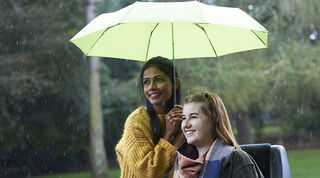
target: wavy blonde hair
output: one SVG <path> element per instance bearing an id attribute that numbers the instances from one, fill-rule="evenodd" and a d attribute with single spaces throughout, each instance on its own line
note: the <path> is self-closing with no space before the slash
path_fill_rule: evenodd
<path id="1" fill-rule="evenodd" d="M 235 136 L 234 136 L 228 115 L 227 111 L 224 104 L 220 98 L 220 97 L 213 93 L 199 93 L 186 97 L 184 102 L 185 104 L 190 103 L 196 102 L 197 103 L 201 103 L 201 109 L 208 118 L 212 120 L 214 130 L 213 137 L 214 138 L 219 138 L 225 141 L 225 143 L 238 149 L 240 149 L 240 147 L 236 140 Z"/>

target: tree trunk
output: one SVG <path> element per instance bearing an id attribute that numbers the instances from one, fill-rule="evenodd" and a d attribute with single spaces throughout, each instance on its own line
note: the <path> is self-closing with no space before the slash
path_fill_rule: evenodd
<path id="1" fill-rule="evenodd" d="M 236 119 L 236 125 L 238 133 L 237 136 L 237 140 L 239 144 L 245 144 L 252 143 L 253 141 L 252 135 L 250 129 L 250 121 L 249 116 L 247 112 L 241 112 L 243 113 L 239 113 L 238 117 Z"/>
<path id="2" fill-rule="evenodd" d="M 90 69 L 90 103 L 91 109 L 90 132 L 90 157 L 92 173 L 92 178 L 108 178 L 108 171 L 107 160 L 104 145 L 104 140 L 103 122 L 101 109 L 100 96 L 99 73 L 99 57 L 90 57 L 89 61 Z M 87 18 L 87 22 L 90 22 L 95 16 L 95 7 L 94 0 L 88 0 L 88 5 L 86 10 Z"/>

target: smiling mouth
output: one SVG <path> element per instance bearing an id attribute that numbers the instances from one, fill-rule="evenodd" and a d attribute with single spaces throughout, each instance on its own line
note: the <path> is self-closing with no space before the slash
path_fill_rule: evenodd
<path id="1" fill-rule="evenodd" d="M 189 131 L 185 131 L 185 136 L 188 137 L 192 136 L 195 131 L 196 130 L 187 130 Z"/>
<path id="2" fill-rule="evenodd" d="M 159 96 L 161 94 L 157 93 L 154 93 L 150 95 L 150 98 L 154 99 L 155 98 Z"/>

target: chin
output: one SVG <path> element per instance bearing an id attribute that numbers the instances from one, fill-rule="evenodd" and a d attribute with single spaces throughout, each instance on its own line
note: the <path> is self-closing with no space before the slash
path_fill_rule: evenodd
<path id="1" fill-rule="evenodd" d="M 192 140 L 187 140 L 187 143 L 190 144 L 194 145 L 194 141 Z"/>

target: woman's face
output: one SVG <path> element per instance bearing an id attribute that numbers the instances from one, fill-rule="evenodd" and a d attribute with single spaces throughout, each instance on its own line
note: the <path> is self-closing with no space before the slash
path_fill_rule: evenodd
<path id="1" fill-rule="evenodd" d="M 144 71 L 143 76 L 143 80 L 144 94 L 148 101 L 152 104 L 154 108 L 157 113 L 164 113 L 166 109 L 167 105 L 167 101 L 171 99 L 172 95 L 172 87 L 173 87 L 169 77 L 162 71 L 156 67 L 155 66 L 151 66 Z"/>
<path id="2" fill-rule="evenodd" d="M 193 102 L 192 103 L 188 103 L 183 106 L 183 120 L 181 126 L 181 128 L 187 140 L 188 144 L 191 144 L 197 147 L 200 147 L 204 146 L 211 145 L 213 141 L 213 127 L 212 120 L 211 120 L 202 112 L 201 107 L 201 103 Z"/>

